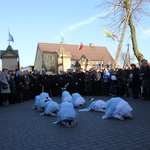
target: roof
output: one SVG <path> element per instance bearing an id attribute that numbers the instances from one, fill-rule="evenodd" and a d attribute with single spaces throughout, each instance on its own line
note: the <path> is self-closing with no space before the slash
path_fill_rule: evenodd
<path id="1" fill-rule="evenodd" d="M 18 50 L 13 50 L 11 46 L 12 45 L 8 45 L 7 49 L 5 50 L 0 50 L 0 57 L 1 57 L 7 53 L 9 51 L 13 52 L 17 57 L 19 57 Z"/>
<path id="2" fill-rule="evenodd" d="M 107 62 L 108 62 L 108 61 L 112 63 L 114 62 L 114 60 L 107 48 L 102 46 L 96 46 L 84 45 L 82 50 L 78 50 L 78 46 L 80 45 L 66 44 L 62 43 L 64 44 L 59 43 L 61 44 L 47 43 L 38 43 L 38 47 L 41 51 L 46 52 L 59 52 L 59 51 L 61 47 L 62 46 L 65 50 L 70 52 L 72 57 L 71 59 L 73 60 L 77 60 L 80 59 L 83 54 L 85 55 L 87 59 L 94 61 L 104 60 L 102 61 Z"/>

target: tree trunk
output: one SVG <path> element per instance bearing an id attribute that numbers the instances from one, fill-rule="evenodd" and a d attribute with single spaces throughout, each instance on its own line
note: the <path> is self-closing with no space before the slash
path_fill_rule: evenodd
<path id="1" fill-rule="evenodd" d="M 133 48 L 134 54 L 136 57 L 139 63 L 141 63 L 141 60 L 145 59 L 144 58 L 143 54 L 142 54 L 139 52 L 136 38 L 136 32 L 135 27 L 132 20 L 132 15 L 131 13 L 129 20 L 129 24 L 131 35 L 132 44 Z"/>
<path id="2" fill-rule="evenodd" d="M 129 1 L 130 0 L 125 0 L 124 3 L 126 7 L 125 6 L 126 10 L 126 15 L 123 28 L 121 36 L 118 47 L 115 59 L 113 66 L 114 69 L 117 65 L 118 63 L 118 61 L 120 57 L 121 52 L 124 39 L 126 31 L 126 29 L 128 25 L 129 19 L 131 15 L 131 12 L 133 0 Z"/>

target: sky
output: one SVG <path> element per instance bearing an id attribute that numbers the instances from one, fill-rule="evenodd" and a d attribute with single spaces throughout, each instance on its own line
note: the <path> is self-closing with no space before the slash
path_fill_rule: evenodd
<path id="1" fill-rule="evenodd" d="M 20 59 L 20 66 L 27 67 L 25 66 L 34 65 L 35 58 L 38 42 L 49 43 L 55 43 L 59 44 L 61 41 L 61 31 L 64 36 L 64 40 L 65 44 L 75 44 L 79 45 L 82 40 L 84 45 L 89 45 L 89 43 L 93 43 L 96 46 L 105 46 L 109 51 L 113 58 L 115 58 L 116 53 L 118 46 L 118 42 L 106 37 L 103 30 L 105 29 L 109 31 L 109 26 L 105 24 L 107 24 L 107 19 L 103 19 L 106 12 L 102 12 L 96 7 L 100 4 L 99 0 L 61 0 L 10 0 L 1 0 L 0 5 L 0 18 L 1 22 L 0 29 L 0 50 L 6 50 L 8 44 L 8 31 L 13 37 L 15 42 L 10 42 L 10 44 L 14 50 L 18 50 Z M 140 51 L 149 62 L 150 60 L 150 18 L 146 17 L 136 26 L 137 38 L 138 46 Z M 126 37 L 124 41 L 122 50 L 123 52 L 127 50 L 127 45 L 129 42 L 130 48 L 130 52 L 132 56 L 133 54 L 131 42 L 128 37 L 129 32 L 127 31 Z"/>

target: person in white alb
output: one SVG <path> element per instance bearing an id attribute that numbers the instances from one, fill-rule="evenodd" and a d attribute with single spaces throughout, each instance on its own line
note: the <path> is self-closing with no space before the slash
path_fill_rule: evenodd
<path id="1" fill-rule="evenodd" d="M 60 109 L 58 113 L 58 117 L 57 121 L 53 122 L 53 124 L 56 124 L 60 122 L 67 127 L 74 127 L 76 125 L 76 121 L 77 113 L 75 109 L 74 108 L 73 104 L 70 102 L 62 102 L 60 105 Z"/>
<path id="2" fill-rule="evenodd" d="M 35 104 L 33 108 L 31 109 L 36 109 L 36 108 L 40 111 L 44 111 L 44 106 L 47 101 L 52 101 L 52 99 L 50 98 L 48 93 L 44 92 L 43 92 L 39 95 L 35 96 Z"/>
<path id="3" fill-rule="evenodd" d="M 70 93 L 67 91 L 62 91 L 62 93 L 61 98 L 62 102 L 71 102 L 72 101 L 72 97 Z"/>
<path id="4" fill-rule="evenodd" d="M 106 104 L 107 103 L 103 100 L 94 100 L 94 98 L 90 98 L 89 100 L 90 104 L 87 108 L 77 110 L 80 111 L 94 111 L 105 112 Z"/>
<path id="5" fill-rule="evenodd" d="M 73 93 L 72 96 L 72 102 L 75 108 L 80 108 L 84 106 L 86 101 L 85 100 L 79 93 Z"/>
<path id="6" fill-rule="evenodd" d="M 44 106 L 44 112 L 39 115 L 42 115 L 55 116 L 53 117 L 57 116 L 59 109 L 59 104 L 56 102 L 52 100 L 50 102 L 50 100 L 46 102 Z"/>
<path id="7" fill-rule="evenodd" d="M 124 120 L 126 118 L 133 118 L 133 117 L 132 113 L 131 113 L 133 109 L 132 108 L 129 104 L 128 102 L 127 102 L 123 99 L 119 97 L 114 97 L 116 98 L 112 98 L 106 102 L 106 106 L 105 115 L 102 116 L 103 121 L 104 120 L 110 118 L 115 118 L 120 120 Z"/>

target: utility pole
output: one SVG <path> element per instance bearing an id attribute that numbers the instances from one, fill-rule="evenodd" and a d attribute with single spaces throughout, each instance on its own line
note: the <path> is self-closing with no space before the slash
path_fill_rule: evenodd
<path id="1" fill-rule="evenodd" d="M 130 65 L 130 55 L 129 48 L 129 44 L 127 44 L 127 48 L 126 57 L 126 64 L 129 65 Z"/>
<path id="2" fill-rule="evenodd" d="M 130 55 L 129 48 L 129 44 L 127 44 L 127 50 L 124 57 L 125 57 L 123 67 L 124 69 L 125 65 L 130 65 Z"/>
<path id="3" fill-rule="evenodd" d="M 132 4 L 134 0 L 131 0 L 131 3 L 130 0 L 126 0 L 126 6 L 127 4 L 128 3 L 129 3 L 129 7 L 125 6 L 127 7 L 127 11 L 126 16 L 124 23 L 124 24 L 121 36 L 118 46 L 117 52 L 116 55 L 113 66 L 114 69 L 118 64 L 118 61 L 120 57 L 121 52 L 124 39 L 126 31 L 127 26 L 128 24 L 129 18 L 131 14 L 132 6 Z"/>

